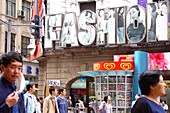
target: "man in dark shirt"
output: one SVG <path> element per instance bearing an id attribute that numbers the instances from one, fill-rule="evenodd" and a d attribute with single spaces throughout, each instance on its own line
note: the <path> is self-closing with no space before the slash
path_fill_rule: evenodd
<path id="1" fill-rule="evenodd" d="M 24 100 L 23 93 L 18 94 L 16 91 L 15 81 L 20 78 L 21 71 L 22 69 L 23 63 L 21 55 L 17 52 L 8 52 L 10 53 L 3 54 L 0 58 L 0 70 L 2 74 L 0 78 L 0 113 L 25 113 L 24 102 Z"/>

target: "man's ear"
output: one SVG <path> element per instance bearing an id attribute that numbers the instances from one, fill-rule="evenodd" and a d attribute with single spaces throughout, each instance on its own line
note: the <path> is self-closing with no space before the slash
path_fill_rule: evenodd
<path id="1" fill-rule="evenodd" d="M 4 72 L 5 66 L 1 64 L 0 67 L 1 72 Z"/>
<path id="2" fill-rule="evenodd" d="M 153 90 L 154 88 L 154 86 L 150 86 L 150 89 Z"/>

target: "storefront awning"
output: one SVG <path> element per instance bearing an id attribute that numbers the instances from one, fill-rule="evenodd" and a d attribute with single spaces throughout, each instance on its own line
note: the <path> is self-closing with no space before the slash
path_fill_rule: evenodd
<path id="1" fill-rule="evenodd" d="M 100 75 L 107 75 L 108 72 L 106 71 L 81 71 L 83 72 L 78 72 L 79 75 L 85 76 L 89 76 L 94 77 Z"/>
<path id="2" fill-rule="evenodd" d="M 101 70 L 99 71 L 87 71 L 77 72 L 79 75 L 84 76 L 88 76 L 92 77 L 104 75 L 115 75 L 124 73 L 128 74 L 133 72 L 133 70 L 102 70 L 104 71 Z"/>

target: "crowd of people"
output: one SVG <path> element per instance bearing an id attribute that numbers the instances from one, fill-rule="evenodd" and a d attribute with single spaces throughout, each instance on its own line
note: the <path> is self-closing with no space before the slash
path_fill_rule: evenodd
<path id="1" fill-rule="evenodd" d="M 69 107 L 79 107 L 79 109 L 85 109 L 84 104 L 80 97 L 79 99 L 78 97 L 77 103 L 73 103 L 71 96 L 66 97 L 66 89 L 64 88 L 59 88 L 57 91 L 56 87 L 52 86 L 49 89 L 49 95 L 43 99 L 42 97 L 38 98 L 34 95 L 34 91 L 38 90 L 35 86 L 35 84 L 27 84 L 26 87 L 27 92 L 25 93 L 16 91 L 16 87 L 17 88 L 15 83 L 17 79 L 19 79 L 22 71 L 23 61 L 21 55 L 17 52 L 10 52 L 2 55 L 0 59 L 0 69 L 2 76 L 1 74 L 0 81 L 0 113 L 55 113 L 67 113 Z M 159 101 L 160 96 L 166 95 L 165 94 L 165 87 L 166 85 L 163 78 L 163 74 L 161 71 L 153 70 L 145 70 L 140 76 L 138 81 L 141 92 L 141 97 L 139 93 L 135 95 L 136 100 L 132 102 L 131 113 L 166 113 L 168 110 L 168 106 L 165 100 L 163 100 Z M 104 97 L 104 99 L 99 107 L 99 111 L 102 113 L 112 113 L 113 111 L 112 112 L 111 96 L 109 95 Z M 94 113 L 94 109 L 93 112 Z"/>
<path id="2" fill-rule="evenodd" d="M 35 91 L 38 90 L 35 85 L 35 84 L 30 83 L 26 85 L 26 93 L 18 91 L 17 90 L 16 81 L 21 78 L 20 77 L 22 73 L 23 60 L 21 55 L 17 52 L 9 52 L 2 55 L 1 54 L 0 61 L 0 69 L 1 73 L 0 80 L 0 113 L 67 113 L 68 107 L 72 107 L 71 96 L 69 96 L 67 100 L 66 97 L 66 89 L 64 88 L 59 88 L 57 91 L 56 87 L 52 86 L 49 89 L 49 95 L 43 99 L 43 97 L 41 97 L 37 98 L 34 94 Z M 85 108 L 83 103 L 79 98 L 78 100 L 79 106 L 81 106 L 81 108 Z"/>

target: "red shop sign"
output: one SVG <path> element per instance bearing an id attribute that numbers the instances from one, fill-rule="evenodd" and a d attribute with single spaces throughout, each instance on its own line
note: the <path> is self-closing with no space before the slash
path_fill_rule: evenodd
<path id="1" fill-rule="evenodd" d="M 93 69 L 94 71 L 107 70 L 134 70 L 134 62 L 132 61 L 126 61 L 122 62 L 102 62 L 94 63 L 93 65 Z"/>

